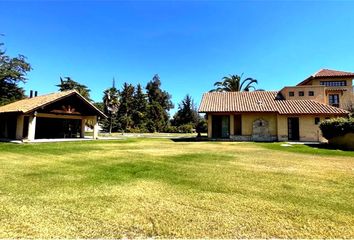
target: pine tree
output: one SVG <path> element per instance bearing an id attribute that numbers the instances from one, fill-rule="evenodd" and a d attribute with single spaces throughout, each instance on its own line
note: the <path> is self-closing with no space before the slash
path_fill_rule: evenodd
<path id="1" fill-rule="evenodd" d="M 133 123 L 132 116 L 134 105 L 134 97 L 133 99 L 135 87 L 131 84 L 125 83 L 124 82 L 122 90 L 119 92 L 120 98 L 120 105 L 117 114 L 118 125 L 121 130 L 124 131 L 129 131 L 129 129 L 133 128 Z"/>
<path id="2" fill-rule="evenodd" d="M 184 125 L 186 124 L 190 124 L 195 128 L 198 123 L 199 119 L 200 118 L 193 100 L 191 96 L 187 94 L 185 97 L 178 106 L 178 110 L 174 116 L 172 121 L 173 125 L 178 126 Z"/>
<path id="3" fill-rule="evenodd" d="M 146 127 L 147 113 L 148 103 L 146 98 L 146 94 L 144 94 L 142 88 L 140 84 L 138 84 L 136 88 L 136 90 L 133 97 L 133 106 L 134 108 L 132 114 L 132 119 L 134 124 L 134 128 L 140 129 L 140 131 L 146 131 Z"/>
<path id="4" fill-rule="evenodd" d="M 150 132 L 158 131 L 159 132 L 163 131 L 166 127 L 168 122 L 169 116 L 168 111 L 174 107 L 171 101 L 171 96 L 168 92 L 164 91 L 160 88 L 161 86 L 161 82 L 159 76 L 156 74 L 150 82 L 146 85 L 148 100 L 148 115 L 147 113 L 148 118 L 147 127 Z"/>
<path id="5" fill-rule="evenodd" d="M 60 84 L 59 84 L 55 86 L 59 87 L 59 91 L 75 90 L 77 91 L 84 97 L 88 100 L 91 101 L 90 96 L 90 92 L 91 90 L 85 85 L 79 83 L 75 81 L 69 77 L 65 77 L 64 79 L 60 77 Z"/>

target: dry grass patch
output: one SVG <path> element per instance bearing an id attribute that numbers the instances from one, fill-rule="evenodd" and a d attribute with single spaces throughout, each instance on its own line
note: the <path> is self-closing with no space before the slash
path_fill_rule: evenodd
<path id="1" fill-rule="evenodd" d="M 297 146 L 290 150 L 280 147 L 280 144 L 267 144 L 220 142 L 174 142 L 168 139 L 128 139 L 130 140 L 16 145 L 0 144 L 0 238 L 36 237 L 34 238 L 65 237 L 71 238 L 174 237 L 201 238 L 205 237 L 220 238 L 258 238 L 281 237 L 304 238 L 354 238 L 354 189 L 354 153 L 312 148 L 307 146 Z"/>

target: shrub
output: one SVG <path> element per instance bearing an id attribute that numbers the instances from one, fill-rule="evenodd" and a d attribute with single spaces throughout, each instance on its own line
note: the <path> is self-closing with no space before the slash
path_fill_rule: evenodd
<path id="1" fill-rule="evenodd" d="M 342 136 L 348 133 L 354 133 L 354 118 L 331 118 L 333 119 L 326 120 L 322 122 L 321 122 L 320 126 L 319 126 L 322 132 L 322 134 L 325 138 L 329 140 L 330 139 L 338 136 Z"/>
<path id="2" fill-rule="evenodd" d="M 178 130 L 176 126 L 168 126 L 165 128 L 165 132 L 168 133 L 178 133 Z"/>
<path id="3" fill-rule="evenodd" d="M 178 127 L 178 132 L 183 133 L 192 133 L 196 130 L 194 129 L 192 124 L 184 124 Z"/>
<path id="4" fill-rule="evenodd" d="M 200 119 L 196 127 L 196 132 L 199 133 L 204 133 L 208 132 L 208 125 L 206 120 L 204 119 Z"/>

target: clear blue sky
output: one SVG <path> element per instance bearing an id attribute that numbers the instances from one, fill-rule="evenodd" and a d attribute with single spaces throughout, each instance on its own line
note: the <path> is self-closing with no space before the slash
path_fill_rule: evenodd
<path id="1" fill-rule="evenodd" d="M 33 67 L 33 71 L 28 75 L 29 81 L 24 86 L 27 92 L 31 89 L 38 90 L 40 94 L 56 91 L 60 76 L 69 76 L 90 88 L 92 97 L 96 102 L 101 100 L 103 90 L 111 85 L 114 76 L 118 87 L 124 82 L 146 84 L 156 72 L 160 75 L 163 88 L 172 94 L 175 105 L 188 93 L 199 103 L 203 92 L 210 90 L 214 82 L 229 74 L 241 74 L 258 79 L 259 83 L 258 87 L 268 90 L 277 90 L 286 85 L 294 85 L 321 68 L 329 68 L 341 70 L 354 71 L 354 1 L 186 1 L 39 1 L 35 2 L 23 1 L 0 1 L 0 32 L 6 35 L 0 39 L 6 44 L 8 54 L 13 56 L 18 53 L 24 54 Z"/>

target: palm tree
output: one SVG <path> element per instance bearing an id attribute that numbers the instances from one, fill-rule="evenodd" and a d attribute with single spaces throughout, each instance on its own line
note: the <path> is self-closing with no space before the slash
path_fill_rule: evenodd
<path id="1" fill-rule="evenodd" d="M 209 92 L 229 92 L 246 91 L 250 91 L 250 89 L 252 89 L 256 90 L 256 88 L 252 85 L 254 84 L 258 84 L 258 80 L 251 78 L 247 78 L 243 80 L 241 80 L 243 75 L 242 73 L 241 76 L 237 75 L 232 75 L 226 76 L 222 78 L 222 81 L 215 82 L 213 86 L 217 87 Z"/>
<path id="2" fill-rule="evenodd" d="M 115 86 L 115 82 L 113 79 L 113 86 L 110 88 L 105 90 L 104 93 L 103 101 L 104 103 L 104 109 L 107 114 L 108 112 L 109 120 L 109 133 L 113 132 L 112 131 L 112 121 L 115 114 L 117 113 L 119 105 L 119 93 Z"/>

